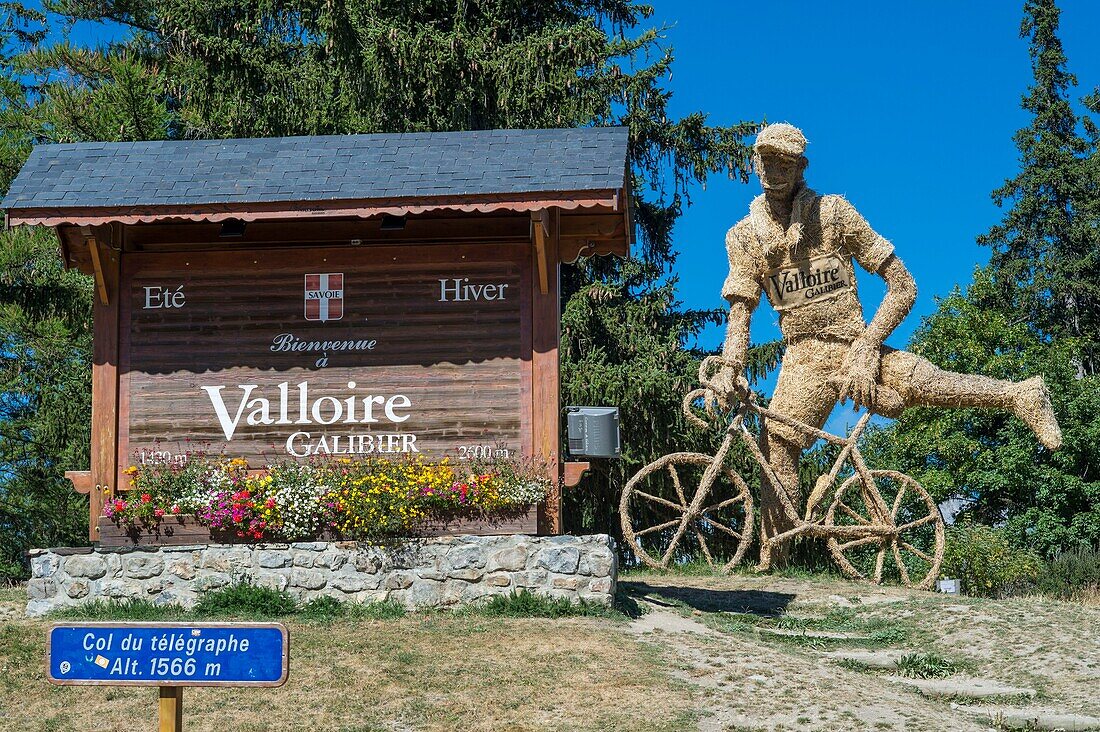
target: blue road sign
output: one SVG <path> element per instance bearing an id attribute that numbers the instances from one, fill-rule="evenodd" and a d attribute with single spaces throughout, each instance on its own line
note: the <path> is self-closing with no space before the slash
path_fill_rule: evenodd
<path id="1" fill-rule="evenodd" d="M 195 686 L 278 686 L 284 684 L 288 675 L 289 647 L 286 627 L 277 623 L 59 623 L 49 628 L 47 643 L 47 673 L 51 683 L 62 685 L 96 684 L 101 685 Z"/>

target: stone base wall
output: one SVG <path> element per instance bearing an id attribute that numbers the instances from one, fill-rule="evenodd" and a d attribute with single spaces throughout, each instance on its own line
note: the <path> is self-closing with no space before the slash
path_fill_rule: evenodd
<path id="1" fill-rule="evenodd" d="M 289 592 L 304 602 L 323 595 L 360 603 L 394 600 L 409 608 L 454 607 L 523 589 L 552 597 L 611 603 L 615 590 L 617 563 L 613 542 L 608 535 L 542 537 L 515 535 L 507 536 L 463 536 L 410 540 L 390 545 L 375 545 L 353 542 L 308 542 L 279 544 L 49 549 L 30 550 L 32 577 L 28 584 L 27 616 L 39 616 L 56 609 L 99 600 L 146 599 L 156 603 L 192 607 L 204 592 L 242 581 Z"/>

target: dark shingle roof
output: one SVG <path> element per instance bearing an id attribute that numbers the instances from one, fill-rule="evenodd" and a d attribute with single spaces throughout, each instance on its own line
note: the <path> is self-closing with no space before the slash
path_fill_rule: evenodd
<path id="1" fill-rule="evenodd" d="M 0 205 L 4 209 L 152 206 L 352 200 L 600 190 L 616 190 L 624 187 L 627 139 L 625 127 L 292 137 L 247 139 L 63 144 L 36 146 Z"/>

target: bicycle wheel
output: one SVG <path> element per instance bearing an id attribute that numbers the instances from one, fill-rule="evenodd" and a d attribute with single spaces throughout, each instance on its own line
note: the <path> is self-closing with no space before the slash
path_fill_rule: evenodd
<path id="1" fill-rule="evenodd" d="M 936 503 L 924 488 L 912 477 L 893 471 L 871 470 L 872 484 L 863 483 L 858 474 L 848 478 L 837 491 L 826 513 L 827 546 L 834 559 L 847 576 L 880 584 L 884 581 L 895 581 L 909 587 L 931 589 L 939 573 L 944 551 L 944 523 Z"/>
<path id="2" fill-rule="evenodd" d="M 639 559 L 650 567 L 662 569 L 692 559 L 700 553 L 711 567 L 724 562 L 723 569 L 728 570 L 740 562 L 752 540 L 753 505 L 748 486 L 737 472 L 724 465 L 718 471 L 708 471 L 714 460 L 713 456 L 696 453 L 672 453 L 648 464 L 632 477 L 624 489 L 620 504 L 620 513 L 624 538 Z"/>

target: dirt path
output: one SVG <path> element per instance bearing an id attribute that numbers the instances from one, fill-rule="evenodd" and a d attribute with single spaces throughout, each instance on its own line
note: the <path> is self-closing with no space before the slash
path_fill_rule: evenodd
<path id="1" fill-rule="evenodd" d="M 749 730 L 867 730 L 958 731 L 1004 729 L 1100 729 L 1100 608 L 1034 599 L 999 602 L 944 597 L 927 593 L 867 587 L 844 582 L 744 576 L 706 578 L 632 573 L 622 584 L 644 612 L 629 625 L 631 634 L 671 651 L 678 665 L 677 676 L 697 688 L 704 713 L 697 728 L 702 732 L 743 732 Z M 915 679 L 901 677 L 895 664 L 907 654 L 925 654 L 951 665 L 945 678 Z"/>

